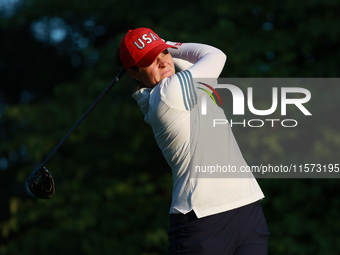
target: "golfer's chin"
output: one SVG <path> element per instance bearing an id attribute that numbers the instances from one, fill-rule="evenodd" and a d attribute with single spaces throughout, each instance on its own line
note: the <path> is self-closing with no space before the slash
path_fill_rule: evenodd
<path id="1" fill-rule="evenodd" d="M 161 80 L 162 80 L 169 77 L 175 73 L 172 69 L 170 69 L 166 71 L 162 73 L 161 72 L 160 79 Z"/>

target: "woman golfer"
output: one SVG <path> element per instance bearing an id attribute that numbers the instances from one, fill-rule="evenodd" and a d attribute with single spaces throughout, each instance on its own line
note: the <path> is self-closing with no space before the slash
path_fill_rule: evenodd
<path id="1" fill-rule="evenodd" d="M 225 54 L 216 48 L 207 45 L 192 43 L 179 43 L 165 42 L 154 32 L 147 28 L 138 28 L 127 32 L 121 42 L 119 49 L 120 61 L 139 86 L 133 96 L 145 116 L 145 120 L 152 128 L 156 141 L 172 170 L 173 188 L 170 215 L 169 243 L 168 254 L 219 255 L 258 255 L 267 254 L 267 245 L 269 233 L 260 203 L 264 196 L 256 180 L 250 172 L 239 172 L 246 165 L 229 125 L 212 125 L 215 119 L 227 119 L 223 111 L 209 96 L 224 66 L 226 59 Z M 175 73 L 175 64 L 179 71 Z"/>

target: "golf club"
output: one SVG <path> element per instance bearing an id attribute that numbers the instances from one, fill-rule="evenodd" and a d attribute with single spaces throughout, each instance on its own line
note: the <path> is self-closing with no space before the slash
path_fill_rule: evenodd
<path id="1" fill-rule="evenodd" d="M 61 141 L 44 161 L 29 177 L 27 181 L 27 186 L 30 192 L 35 196 L 42 199 L 50 199 L 54 197 L 55 193 L 55 189 L 54 180 L 51 174 L 45 166 L 47 162 L 64 142 L 73 132 L 107 93 L 120 79 L 124 73 L 125 73 L 126 69 L 122 69 L 116 77 L 107 87 L 102 93 L 88 109 L 78 121 L 71 129 Z"/>

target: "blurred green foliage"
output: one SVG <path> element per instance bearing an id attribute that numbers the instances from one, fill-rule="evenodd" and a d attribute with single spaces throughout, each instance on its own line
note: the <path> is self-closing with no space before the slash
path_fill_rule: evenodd
<path id="1" fill-rule="evenodd" d="M 215 0 L 187 1 L 175 4 L 156 1 L 86 0 L 41 0 L 9 1 L 1 0 L 0 5 L 0 72 L 2 80 L 0 92 L 0 254 L 165 254 L 167 249 L 168 212 L 171 200 L 172 181 L 171 172 L 154 140 L 151 128 L 144 123 L 142 114 L 131 96 L 133 89 L 130 78 L 125 75 L 69 138 L 47 164 L 56 182 L 56 196 L 51 200 L 38 200 L 28 196 L 24 188 L 24 182 L 31 172 L 41 163 L 121 69 L 114 65 L 113 57 L 121 39 L 128 29 L 143 26 L 150 27 L 162 37 L 171 41 L 200 42 L 216 46 L 227 54 L 228 60 L 221 77 L 338 77 L 340 60 L 338 18 L 340 6 L 337 0 L 301 0 L 229 1 Z M 269 254 L 300 254 L 335 255 L 340 253 L 339 179 L 258 179 L 266 197 L 262 203 L 270 231 Z M 340 94 L 339 87 L 311 88 L 311 94 L 320 96 L 308 107 L 315 116 L 322 116 L 321 121 L 315 117 L 308 119 L 297 129 L 270 128 L 252 129 L 235 128 L 234 132 L 247 161 L 274 165 L 297 163 L 339 163 L 340 141 L 337 98 Z"/>

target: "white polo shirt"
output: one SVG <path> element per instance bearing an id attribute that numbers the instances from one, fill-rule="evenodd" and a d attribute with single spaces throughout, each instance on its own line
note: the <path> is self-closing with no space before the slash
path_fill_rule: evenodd
<path id="1" fill-rule="evenodd" d="M 212 128 L 213 119 L 226 119 L 224 112 L 208 96 L 206 114 L 202 115 L 201 102 L 202 98 L 207 95 L 204 91 L 198 88 L 202 82 L 213 87 L 222 70 L 226 60 L 225 54 L 216 48 L 207 45 L 190 43 L 179 44 L 168 42 L 168 44 L 176 45 L 179 49 L 169 49 L 177 68 L 182 71 L 162 80 L 154 89 L 142 88 L 132 95 L 137 102 L 145 116 L 145 121 L 151 126 L 158 145 L 172 170 L 173 188 L 170 213 L 185 213 L 194 210 L 198 218 L 234 209 L 262 199 L 264 196 L 256 180 L 251 173 L 246 172 L 235 175 L 227 172 L 213 173 L 207 173 L 206 170 L 212 167 L 216 170 L 231 166 L 238 171 L 247 164 L 242 155 L 229 125 L 222 125 Z"/>

